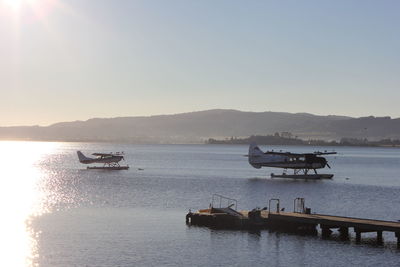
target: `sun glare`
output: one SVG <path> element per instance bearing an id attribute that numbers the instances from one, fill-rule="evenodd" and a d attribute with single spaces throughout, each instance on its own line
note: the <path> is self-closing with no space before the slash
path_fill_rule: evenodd
<path id="1" fill-rule="evenodd" d="M 13 16 L 14 17 L 21 17 L 42 18 L 47 15 L 57 2 L 56 0 L 0 0 L 0 10 L 2 9 L 5 13 Z"/>
<path id="2" fill-rule="evenodd" d="M 38 187 L 45 174 L 43 174 L 37 164 L 42 158 L 50 153 L 54 150 L 57 144 L 53 143 L 27 142 L 5 142 L 0 142 L 0 148 L 2 152 L 0 156 L 0 160 L 3 164 L 0 186 L 0 207 L 2 218 L 0 222 L 0 236 L 1 234 L 0 249 L 2 252 L 2 257 L 0 257 L 0 266 L 32 266 L 34 261 L 37 256 L 37 234 L 29 226 L 31 216 L 39 215 L 46 211 L 43 208 L 43 200 L 44 196 Z"/>
<path id="3" fill-rule="evenodd" d="M 2 0 L 5 5 L 13 9 L 14 10 L 18 10 L 25 5 L 30 5 L 34 4 L 35 0 Z"/>
<path id="4" fill-rule="evenodd" d="M 3 3 L 7 6 L 12 8 L 13 9 L 19 9 L 19 8 L 21 4 L 22 0 L 3 0 Z"/>

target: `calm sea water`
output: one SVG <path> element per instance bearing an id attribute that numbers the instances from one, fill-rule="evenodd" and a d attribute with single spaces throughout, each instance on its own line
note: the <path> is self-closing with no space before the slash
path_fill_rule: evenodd
<path id="1" fill-rule="evenodd" d="M 384 246 L 375 245 L 375 233 L 363 234 L 362 244 L 355 244 L 353 232 L 350 241 L 341 241 L 335 232 L 330 240 L 323 240 L 320 236 L 302 236 L 279 232 L 219 231 L 185 225 L 185 216 L 189 208 L 193 210 L 208 207 L 213 193 L 218 193 L 238 200 L 238 209 L 249 209 L 266 206 L 269 198 L 279 198 L 288 211 L 293 208 L 293 199 L 300 196 L 306 198 L 306 206 L 311 207 L 313 212 L 389 220 L 400 220 L 400 149 L 386 148 L 364 148 L 344 147 L 334 148 L 339 154 L 327 157 L 333 169 L 324 171 L 335 174 L 333 180 L 313 181 L 302 181 L 269 179 L 270 172 L 279 173 L 278 169 L 254 169 L 246 162 L 247 146 L 213 145 L 143 145 L 79 143 L 4 142 L 0 142 L 2 169 L 0 192 L 2 219 L 0 223 L 0 249 L 2 253 L 0 266 L 250 266 L 374 266 L 378 265 L 396 266 L 400 265 L 400 251 L 396 249 L 396 240 L 393 233 L 384 233 Z M 132 167 L 127 171 L 105 171 L 87 170 L 77 160 L 76 149 L 90 154 L 96 152 L 125 151 L 126 163 Z M 328 149 L 321 147 L 274 147 L 268 149 L 303 152 Z"/>

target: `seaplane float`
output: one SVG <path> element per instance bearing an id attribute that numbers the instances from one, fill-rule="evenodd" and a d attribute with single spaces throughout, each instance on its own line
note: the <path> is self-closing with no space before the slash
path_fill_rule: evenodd
<path id="1" fill-rule="evenodd" d="M 258 169 L 265 167 L 284 168 L 282 175 L 276 175 L 271 172 L 271 178 L 281 178 L 304 179 L 331 179 L 334 174 L 318 174 L 316 169 L 321 169 L 326 167 L 330 168 L 330 167 L 326 159 L 321 155 L 327 155 L 338 154 L 335 152 L 328 152 L 326 151 L 322 152 L 318 151 L 311 153 L 299 153 L 268 151 L 264 152 L 254 143 L 249 146 L 248 160 L 250 165 Z M 293 174 L 286 174 L 287 169 L 293 169 Z M 314 171 L 314 173 L 309 173 L 310 169 Z"/>
<path id="2" fill-rule="evenodd" d="M 83 164 L 89 164 L 100 163 L 104 165 L 102 166 L 88 166 L 87 169 L 91 169 L 112 170 L 125 170 L 129 169 L 129 165 L 122 166 L 118 163 L 122 160 L 124 160 L 124 153 L 122 152 L 108 153 L 95 153 L 91 154 L 96 157 L 94 158 L 90 158 L 85 156 L 81 151 L 77 151 L 79 162 Z"/>

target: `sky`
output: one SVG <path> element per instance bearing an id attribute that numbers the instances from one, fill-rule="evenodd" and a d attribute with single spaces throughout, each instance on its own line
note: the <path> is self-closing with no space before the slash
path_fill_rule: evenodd
<path id="1" fill-rule="evenodd" d="M 62 121 L 84 120 L 95 117 L 141 116 L 178 113 L 220 108 L 254 111 L 305 112 L 322 115 L 334 114 L 358 117 L 370 115 L 400 117 L 400 1 L 338 0 L 292 1 L 180 0 L 0 0 L 0 125 L 47 125 Z"/>

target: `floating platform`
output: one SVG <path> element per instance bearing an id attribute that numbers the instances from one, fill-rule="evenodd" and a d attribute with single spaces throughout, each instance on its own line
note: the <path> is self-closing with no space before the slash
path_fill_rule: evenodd
<path id="1" fill-rule="evenodd" d="M 87 169 L 104 170 L 128 170 L 129 168 L 129 166 L 115 166 L 109 167 L 111 166 L 106 167 L 102 166 L 93 166 L 89 167 L 88 165 Z"/>
<path id="2" fill-rule="evenodd" d="M 272 173 L 271 176 L 271 178 L 281 178 L 300 179 L 308 179 L 312 180 L 325 179 L 330 179 L 335 175 L 331 174 L 306 174 L 308 175 L 302 174 L 288 174 L 276 175 Z"/>
<path id="3" fill-rule="evenodd" d="M 400 249 L 400 222 L 368 219 L 318 214 L 311 214 L 311 210 L 303 206 L 299 210 L 296 200 L 300 200 L 300 204 L 304 205 L 304 199 L 298 197 L 295 201 L 294 212 L 285 212 L 279 209 L 279 199 L 272 199 L 277 202 L 277 210 L 272 212 L 269 208 L 238 211 L 231 208 L 212 208 L 197 211 L 193 213 L 189 212 L 186 216 L 186 223 L 190 225 L 204 226 L 215 229 L 235 229 L 239 230 L 248 229 L 270 229 L 279 231 L 306 234 L 318 234 L 317 225 L 321 230 L 321 237 L 327 238 L 331 235 L 333 228 L 339 231 L 341 239 L 345 240 L 349 240 L 349 230 L 351 227 L 356 235 L 356 243 L 361 242 L 361 234 L 367 232 L 377 232 L 377 244 L 383 244 L 382 232 L 385 231 L 394 233 L 397 240 L 397 245 Z"/>

